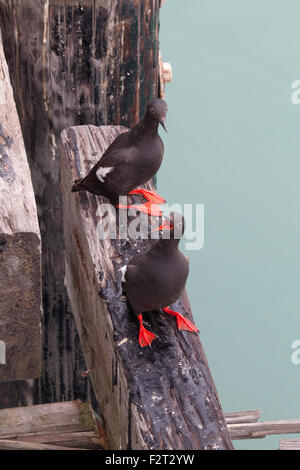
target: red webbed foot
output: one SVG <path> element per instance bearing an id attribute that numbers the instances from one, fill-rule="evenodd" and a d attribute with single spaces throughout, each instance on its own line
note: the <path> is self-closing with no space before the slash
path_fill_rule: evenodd
<path id="1" fill-rule="evenodd" d="M 125 205 L 121 204 L 117 205 L 116 207 L 120 209 L 134 209 L 137 211 L 145 213 L 151 216 L 161 216 L 162 212 L 159 206 L 159 204 L 155 203 L 154 205 L 151 200 L 148 203 L 142 204 Z"/>
<path id="2" fill-rule="evenodd" d="M 156 335 L 147 330 L 143 325 L 143 319 L 141 313 L 138 317 L 140 324 L 139 339 L 139 343 L 141 347 L 143 347 L 150 346 L 152 342 L 156 337 Z"/>
<path id="3" fill-rule="evenodd" d="M 122 209 L 129 209 L 131 208 L 140 212 L 146 213 L 150 216 L 156 216 L 160 217 L 162 214 L 160 207 L 161 204 L 165 203 L 165 200 L 158 194 L 152 191 L 143 188 L 139 188 L 131 191 L 128 195 L 141 195 L 148 201 L 144 204 L 138 204 L 126 205 L 120 204 L 115 207 Z"/>
<path id="4" fill-rule="evenodd" d="M 127 194 L 132 195 L 136 194 L 138 195 L 142 195 L 146 200 L 156 204 L 162 204 L 166 202 L 164 198 L 163 198 L 157 193 L 143 188 L 140 188 L 133 190 Z"/>
<path id="5" fill-rule="evenodd" d="M 164 308 L 163 307 L 163 311 L 168 314 L 173 316 L 176 317 L 178 330 L 183 330 L 192 332 L 196 333 L 200 333 L 197 327 L 190 321 L 186 318 L 182 316 L 179 312 L 176 312 L 172 310 L 168 307 Z"/>

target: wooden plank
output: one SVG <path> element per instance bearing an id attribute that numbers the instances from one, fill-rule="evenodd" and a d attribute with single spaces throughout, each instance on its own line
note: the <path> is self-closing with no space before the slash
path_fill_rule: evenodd
<path id="1" fill-rule="evenodd" d="M 269 435 L 298 433 L 300 433 L 300 419 L 295 419 L 293 420 L 284 420 L 272 421 L 258 422 L 238 424 L 228 424 L 228 428 L 230 435 L 232 439 L 240 439 L 263 438 Z"/>
<path id="2" fill-rule="evenodd" d="M 102 423 L 93 411 L 90 404 L 85 404 L 77 400 L 78 401 L 38 405 L 27 407 L 20 407 L 0 410 L 0 449 L 4 439 L 5 440 L 30 443 L 33 445 L 40 443 L 54 445 L 62 447 L 94 449 L 99 448 L 107 449 L 108 447 L 106 435 Z"/>
<path id="3" fill-rule="evenodd" d="M 62 131 L 61 178 L 63 199 L 65 244 L 66 250 L 66 283 L 84 354 L 95 393 L 104 416 L 110 449 L 226 449 L 232 447 L 218 398 L 199 338 L 186 332 L 177 332 L 176 322 L 171 322 L 157 312 L 145 314 L 145 320 L 151 322 L 151 330 L 160 337 L 149 348 L 141 349 L 138 343 L 138 323 L 130 311 L 126 302 L 122 301 L 121 275 L 118 269 L 121 263 L 148 249 L 151 242 L 147 240 L 100 240 L 97 225 L 101 218 L 101 204 L 108 201 L 84 192 L 73 194 L 70 190 L 75 180 L 86 173 L 113 140 L 124 128 L 113 126 L 77 126 Z M 185 293 L 173 307 L 191 318 L 191 309 Z M 151 184 L 147 182 L 147 188 L 154 189 Z M 149 223 L 146 215 L 144 223 Z"/>
<path id="4" fill-rule="evenodd" d="M 240 423 L 257 422 L 259 419 L 261 415 L 261 411 L 259 410 L 248 410 L 250 411 L 232 412 L 228 412 L 224 413 L 224 415 L 227 425 L 230 424 Z"/>
<path id="5" fill-rule="evenodd" d="M 55 434 L 63 432 L 79 432 L 95 430 L 95 420 L 93 416 L 91 408 L 89 404 L 84 404 L 79 401 L 35 405 L 31 407 L 19 407 L 0 410 L 0 438 L 6 438 L 10 439 L 15 436 L 23 436 L 27 434 L 37 434 L 50 433 Z"/>
<path id="6" fill-rule="evenodd" d="M 98 432 L 94 431 L 77 431 L 73 432 L 67 432 L 43 434 L 27 434 L 23 436 L 19 436 L 12 439 L 15 441 L 25 441 L 29 443 L 43 443 L 52 445 L 56 445 L 61 447 L 78 448 L 90 450 L 108 449 L 107 442 L 104 442 L 100 437 Z M 1 438 L 0 441 L 1 444 Z"/>
<path id="7" fill-rule="evenodd" d="M 21 441 L 9 440 L 1 439 L 0 442 L 0 450 L 64 450 L 62 451 L 69 450 L 86 450 L 84 449 L 80 449 L 63 447 L 59 446 L 44 444 L 31 442 Z"/>
<path id="8" fill-rule="evenodd" d="M 279 450 L 300 450 L 300 439 L 280 439 L 279 442 Z"/>
<path id="9" fill-rule="evenodd" d="M 43 258 L 43 327 L 44 331 L 43 374 L 41 381 L 35 384 L 34 400 L 42 403 L 80 398 L 84 401 L 93 400 L 89 379 L 82 379 L 82 371 L 86 369 L 64 285 L 64 247 L 63 243 L 60 180 L 60 157 L 58 151 L 59 136 L 62 129 L 69 126 L 89 123 L 98 125 L 110 123 L 130 126 L 136 123 L 144 112 L 147 102 L 159 94 L 158 75 L 158 60 L 159 0 L 25 0 L 0 0 L 0 20 L 3 30 L 5 51 L 8 62 L 25 143 L 32 172 L 42 234 Z"/>
<path id="10" fill-rule="evenodd" d="M 30 379 L 38 377 L 41 372 L 41 271 L 41 248 L 36 206 L 22 134 L 14 99 L 0 33 L 0 340 L 1 344 L 0 371 L 0 382 L 6 382 L 11 380 Z"/>

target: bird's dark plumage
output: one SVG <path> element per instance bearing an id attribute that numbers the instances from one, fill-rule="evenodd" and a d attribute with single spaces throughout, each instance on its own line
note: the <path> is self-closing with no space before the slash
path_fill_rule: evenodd
<path id="1" fill-rule="evenodd" d="M 181 215 L 172 213 L 170 216 L 170 222 L 171 226 L 169 239 L 160 238 L 151 248 L 149 251 L 135 258 L 128 264 L 125 276 L 126 286 L 126 293 L 129 302 L 135 314 L 137 315 L 143 312 L 161 308 L 169 305 L 176 301 L 182 292 L 185 286 L 189 271 L 189 264 L 187 259 L 178 247 L 180 238 L 174 238 L 175 228 L 183 228 L 184 220 Z"/>
<path id="2" fill-rule="evenodd" d="M 180 329 L 197 332 L 197 328 L 190 322 L 178 313 L 166 308 L 178 299 L 184 289 L 187 279 L 189 271 L 189 264 L 188 260 L 178 247 L 179 242 L 184 230 L 184 219 L 180 214 L 172 213 L 167 224 L 170 229 L 170 239 L 161 238 L 157 243 L 155 243 L 148 252 L 135 258 L 128 264 L 125 275 L 126 289 L 126 294 L 129 302 L 134 312 L 139 318 L 141 324 L 140 337 L 140 342 L 141 346 L 149 345 L 155 337 L 142 326 L 142 313 L 144 312 L 162 308 L 165 312 L 177 317 L 177 323 Z M 146 331 L 146 336 L 150 333 L 151 338 L 143 338 Z"/>
<path id="3" fill-rule="evenodd" d="M 143 184 L 154 176 L 157 172 L 162 162 L 164 150 L 163 143 L 158 133 L 158 126 L 160 122 L 165 129 L 165 121 L 167 110 L 167 104 L 162 99 L 155 99 L 148 104 L 146 113 L 143 119 L 132 129 L 124 133 L 119 135 L 107 149 L 100 160 L 90 171 L 87 176 L 75 183 L 72 189 L 73 192 L 84 190 L 109 198 L 112 203 L 116 204 L 120 195 L 126 195 L 132 190 Z"/>

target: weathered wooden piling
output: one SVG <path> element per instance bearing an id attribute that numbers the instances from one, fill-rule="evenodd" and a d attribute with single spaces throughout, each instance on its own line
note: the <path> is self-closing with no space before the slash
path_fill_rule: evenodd
<path id="1" fill-rule="evenodd" d="M 0 382 L 22 379 L 32 379 L 38 377 L 41 372 L 42 347 L 41 322 L 41 245 L 36 206 L 35 202 L 30 173 L 18 116 L 14 100 L 8 69 L 3 50 L 1 32 L 0 33 L 0 340 L 1 344 L 0 353 Z"/>

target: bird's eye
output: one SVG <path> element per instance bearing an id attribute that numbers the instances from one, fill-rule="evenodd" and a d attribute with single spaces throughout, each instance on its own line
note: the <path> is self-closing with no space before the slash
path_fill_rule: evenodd
<path id="1" fill-rule="evenodd" d="M 153 113 L 154 113 L 154 109 L 152 108 L 150 108 L 150 112 Z"/>

